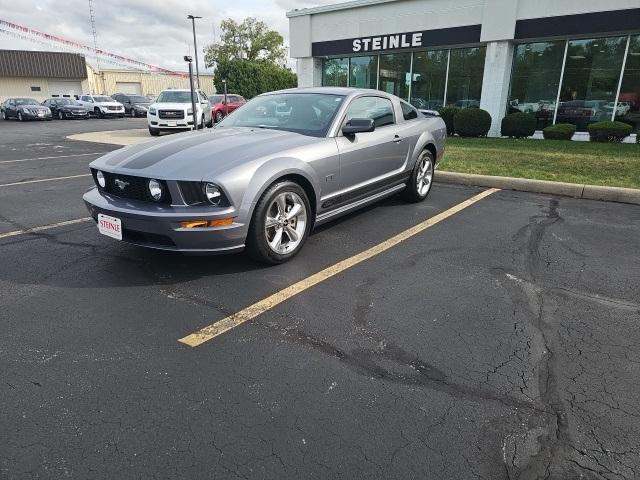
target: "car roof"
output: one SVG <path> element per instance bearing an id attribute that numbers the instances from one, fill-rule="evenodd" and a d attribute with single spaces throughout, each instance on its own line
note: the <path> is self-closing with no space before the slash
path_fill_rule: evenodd
<path id="1" fill-rule="evenodd" d="M 398 98 L 393 95 L 387 93 L 383 91 L 374 89 L 355 88 L 347 87 L 306 87 L 302 88 L 294 88 L 265 93 L 261 95 L 278 94 L 305 93 L 316 94 L 328 94 L 348 96 L 353 96 L 361 94 L 372 94 L 377 96 L 381 96 L 389 98 Z"/>

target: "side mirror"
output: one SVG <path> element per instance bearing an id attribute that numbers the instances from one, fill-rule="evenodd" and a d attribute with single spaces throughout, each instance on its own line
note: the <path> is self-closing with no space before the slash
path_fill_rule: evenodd
<path id="1" fill-rule="evenodd" d="M 367 118 L 351 118 L 342 128 L 342 133 L 346 136 L 351 136 L 360 133 L 373 132 L 375 129 L 375 123 L 373 119 Z"/>

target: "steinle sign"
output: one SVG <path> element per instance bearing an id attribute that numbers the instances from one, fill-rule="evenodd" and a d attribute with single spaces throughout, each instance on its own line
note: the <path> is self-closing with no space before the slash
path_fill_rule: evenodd
<path id="1" fill-rule="evenodd" d="M 422 47 L 422 32 L 418 32 L 414 33 L 410 33 L 387 35 L 354 39 L 352 45 L 353 52 L 363 52 L 383 50 L 403 48 L 418 47 Z"/>

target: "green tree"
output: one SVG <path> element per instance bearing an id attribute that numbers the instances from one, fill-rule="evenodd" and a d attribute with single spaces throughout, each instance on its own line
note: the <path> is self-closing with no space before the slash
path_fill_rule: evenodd
<path id="1" fill-rule="evenodd" d="M 239 94 L 247 98 L 251 98 L 264 92 L 296 87 L 297 83 L 297 75 L 288 69 L 264 60 L 251 61 L 238 59 L 233 59 L 217 63 L 214 78 L 215 89 L 220 93 L 224 91 L 223 79 L 227 80 L 227 91 Z"/>
<path id="2" fill-rule="evenodd" d="M 231 19 L 221 21 L 221 36 L 219 41 L 209 45 L 204 49 L 206 66 L 210 67 L 233 60 L 240 59 L 251 61 L 261 60 L 275 64 L 284 64 L 286 57 L 286 51 L 283 38 L 278 32 L 269 29 L 265 23 L 252 17 L 248 17 L 239 23 Z"/>

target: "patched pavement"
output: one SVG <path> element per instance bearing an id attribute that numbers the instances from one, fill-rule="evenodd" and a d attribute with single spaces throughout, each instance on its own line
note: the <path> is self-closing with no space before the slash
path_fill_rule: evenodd
<path id="1" fill-rule="evenodd" d="M 394 197 L 318 229 L 298 257 L 285 265 L 267 268 L 239 255 L 224 257 L 189 257 L 140 249 L 99 236 L 93 221 L 0 239 L 0 458 L 0 478 L 282 478 L 629 479 L 640 477 L 640 345 L 640 208 L 636 206 L 503 191 L 497 192 L 388 250 L 310 288 L 248 322 L 194 349 L 177 340 L 473 197 L 482 188 L 436 185 L 427 202 L 411 206 Z M 90 161 L 113 147 L 65 139 L 75 130 L 141 128 L 139 119 L 47 123 L 30 147 L 13 122 L 1 123 L 0 184 L 84 174 Z M 87 216 L 80 197 L 92 178 L 78 178 L 0 187 L 0 234 Z M 42 157 L 57 144 L 60 158 L 7 163 L 2 161 Z"/>

